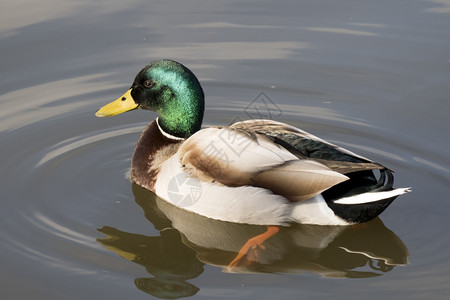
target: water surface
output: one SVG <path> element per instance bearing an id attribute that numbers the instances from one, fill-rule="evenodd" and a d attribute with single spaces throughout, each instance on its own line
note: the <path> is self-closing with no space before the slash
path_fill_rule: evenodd
<path id="1" fill-rule="evenodd" d="M 370 2 L 324 1 L 232 2 L 228 1 L 130 2 L 98 1 L 94 3 L 44 0 L 39 5 L 26 1 L 4 3 L 0 15 L 0 88 L 1 190 L 0 231 L 2 294 L 6 299 L 180 298 L 213 299 L 231 298 L 291 299 L 333 296 L 349 299 L 388 297 L 398 299 L 447 299 L 450 267 L 449 204 L 450 165 L 448 132 L 450 107 L 450 3 L 446 1 L 380 1 Z M 296 225 L 282 229 L 279 235 L 267 241 L 256 262 L 249 261 L 236 270 L 227 267 L 245 240 L 264 231 L 264 227 L 239 225 L 213 221 L 175 209 L 150 193 L 130 183 L 128 176 L 131 154 L 141 131 L 157 115 L 151 112 L 137 111 L 106 119 L 94 118 L 97 108 L 121 95 L 130 85 L 136 73 L 147 63 L 158 58 L 174 58 L 189 67 L 200 79 L 206 94 L 205 125 L 228 124 L 236 120 L 263 117 L 286 122 L 389 166 L 396 171 L 396 187 L 413 187 L 413 192 L 400 197 L 375 221 L 349 228 Z"/>

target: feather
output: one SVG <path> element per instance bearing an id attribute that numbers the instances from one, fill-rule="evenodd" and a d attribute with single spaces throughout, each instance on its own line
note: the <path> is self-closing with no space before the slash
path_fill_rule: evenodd
<path id="1" fill-rule="evenodd" d="M 333 202 L 339 204 L 353 205 L 360 204 L 369 203 L 394 197 L 411 191 L 411 188 L 398 188 L 393 190 L 378 192 L 369 192 L 339 199 Z"/>
<path id="2" fill-rule="evenodd" d="M 310 160 L 297 160 L 290 161 L 282 165 L 262 172 L 254 177 L 254 185 L 266 188 L 277 194 L 282 195 L 292 201 L 299 201 L 308 199 L 313 197 L 333 186 L 341 182 L 348 180 L 348 177 L 339 173 L 333 171 L 321 164 Z"/>
<path id="3" fill-rule="evenodd" d="M 341 147 L 337 146 L 298 128 L 286 124 L 271 120 L 248 120 L 246 121 L 238 122 L 230 126 L 230 127 L 238 129 L 244 129 L 266 135 L 273 138 L 275 143 L 279 143 L 283 146 L 287 146 L 289 150 L 293 149 L 305 156 L 310 157 L 327 159 L 344 161 L 361 162 L 367 162 L 372 163 L 372 161 L 366 158 Z"/>

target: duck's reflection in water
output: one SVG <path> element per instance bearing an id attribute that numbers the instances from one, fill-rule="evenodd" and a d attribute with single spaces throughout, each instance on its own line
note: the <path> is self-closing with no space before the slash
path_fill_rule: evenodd
<path id="1" fill-rule="evenodd" d="M 350 226 L 331 226 L 297 225 L 282 227 L 278 233 L 264 242 L 264 247 L 249 252 L 245 258 L 240 260 L 239 265 L 232 268 L 228 266 L 248 239 L 266 231 L 267 227 L 229 223 L 210 219 L 178 208 L 157 197 L 153 193 L 133 184 L 133 191 L 137 203 L 143 208 L 146 217 L 160 232 L 160 236 L 148 236 L 124 232 L 107 226 L 98 230 L 107 236 L 97 240 L 103 246 L 123 257 L 145 267 L 147 271 L 154 278 L 136 278 L 135 283 L 139 289 L 157 297 L 171 299 L 190 296 L 198 292 L 199 288 L 186 281 L 195 278 L 202 273 L 204 264 L 217 266 L 228 272 L 250 273 L 255 272 L 299 273 L 305 271 L 313 272 L 325 277 L 342 278 L 355 278 L 379 276 L 399 265 L 405 265 L 408 260 L 408 251 L 404 243 L 377 218 L 371 222 Z"/>

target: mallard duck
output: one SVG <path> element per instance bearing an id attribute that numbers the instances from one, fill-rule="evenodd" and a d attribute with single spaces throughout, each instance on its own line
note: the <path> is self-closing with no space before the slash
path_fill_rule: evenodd
<path id="1" fill-rule="evenodd" d="M 95 115 L 99 117 L 112 116 L 138 108 L 155 111 L 159 116 L 145 128 L 136 145 L 131 164 L 131 178 L 134 182 L 179 207 L 213 219 L 239 223 L 270 225 L 263 240 L 277 232 L 277 225 L 285 225 L 292 222 L 325 225 L 346 225 L 365 222 L 377 217 L 397 196 L 408 192 L 409 188 L 393 188 L 393 177 L 392 170 L 357 154 L 337 146 L 295 127 L 272 120 L 251 120 L 238 122 L 228 126 L 201 128 L 204 111 L 204 93 L 196 76 L 186 66 L 171 60 L 158 60 L 149 64 L 138 73 L 131 87 L 123 96 L 99 109 Z"/>

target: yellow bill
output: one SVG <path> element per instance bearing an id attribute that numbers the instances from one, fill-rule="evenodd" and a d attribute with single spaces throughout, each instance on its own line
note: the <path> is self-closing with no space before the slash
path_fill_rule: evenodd
<path id="1" fill-rule="evenodd" d="M 114 116 L 121 113 L 139 108 L 139 105 L 135 103 L 135 102 L 131 95 L 131 89 L 129 89 L 129 90 L 116 100 L 100 108 L 95 114 L 98 117 L 105 117 Z"/>

